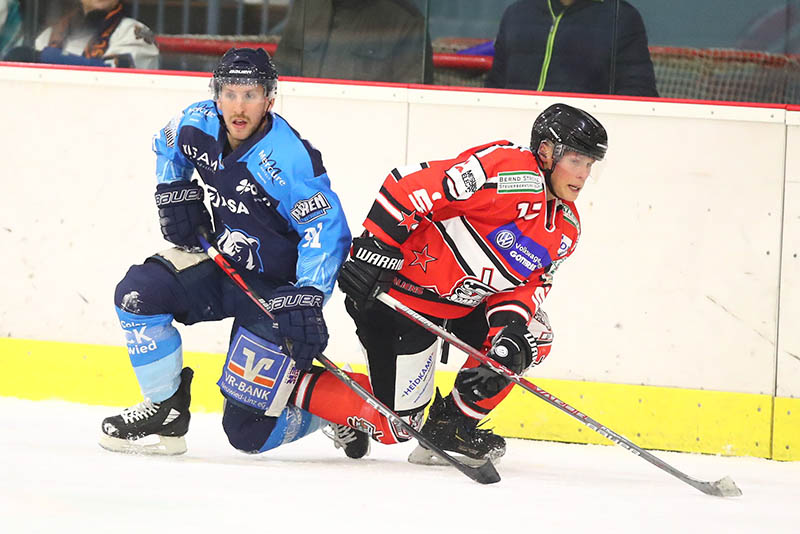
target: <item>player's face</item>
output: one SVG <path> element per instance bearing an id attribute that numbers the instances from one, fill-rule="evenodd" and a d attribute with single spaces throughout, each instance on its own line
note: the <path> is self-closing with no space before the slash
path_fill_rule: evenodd
<path id="1" fill-rule="evenodd" d="M 265 115 L 272 107 L 275 99 L 267 99 L 262 85 L 225 85 L 220 91 L 217 104 L 222 115 L 228 132 L 228 139 L 233 149 L 255 133 L 260 126 Z"/>
<path id="2" fill-rule="evenodd" d="M 99 10 L 108 11 L 112 9 L 117 6 L 120 2 L 120 0 L 81 0 L 81 2 L 84 13 L 87 13 L 94 10 Z"/>
<path id="3" fill-rule="evenodd" d="M 559 160 L 554 169 L 551 176 L 551 182 L 555 196 L 567 201 L 575 201 L 583 188 L 589 176 L 595 160 L 588 156 L 567 150 Z"/>

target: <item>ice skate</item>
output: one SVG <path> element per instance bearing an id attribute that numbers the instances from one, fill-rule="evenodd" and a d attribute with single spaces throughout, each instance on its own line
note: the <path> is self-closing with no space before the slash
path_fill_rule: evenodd
<path id="1" fill-rule="evenodd" d="M 132 407 L 124 409 L 121 414 L 103 419 L 102 432 L 99 444 L 105 449 L 117 452 L 163 455 L 177 455 L 186 452 L 185 435 L 188 431 L 190 419 L 190 387 L 193 376 L 193 369 L 186 367 L 181 371 L 181 382 L 175 394 L 161 403 L 154 403 L 148 399 Z"/>
<path id="2" fill-rule="evenodd" d="M 478 466 L 490 459 L 495 465 L 505 453 L 506 445 L 504 438 L 487 429 L 478 428 L 478 421 L 463 414 L 457 407 L 450 396 L 443 398 L 437 389 L 434 401 L 430 408 L 427 420 L 421 429 L 421 433 L 433 443 L 442 449 L 457 455 L 458 459 L 469 465 Z M 424 465 L 450 465 L 430 450 L 418 445 L 408 458 L 408 462 Z"/>
<path id="3" fill-rule="evenodd" d="M 368 455 L 370 450 L 370 440 L 368 434 L 345 425 L 330 423 L 322 429 L 324 434 L 328 437 L 333 440 L 336 449 L 343 448 L 345 453 L 349 458 L 358 459 Z"/>

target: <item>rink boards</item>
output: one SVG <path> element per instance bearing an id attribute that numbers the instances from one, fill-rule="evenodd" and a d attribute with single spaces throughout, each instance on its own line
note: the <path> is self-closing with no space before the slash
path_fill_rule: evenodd
<path id="1" fill-rule="evenodd" d="M 800 113 L 779 107 L 565 97 L 400 86 L 282 81 L 276 110 L 320 150 L 355 234 L 385 174 L 398 164 L 448 157 L 478 143 L 503 138 L 527 145 L 531 120 L 549 104 L 561 100 L 588 110 L 605 123 L 610 135 L 609 162 L 600 180 L 586 188 L 578 202 L 583 230 L 579 249 L 561 269 L 545 305 L 556 333 L 555 348 L 548 360 L 528 375 L 533 382 L 644 447 L 800 460 L 800 282 Z M 0 89 L 7 96 L 4 171 L 6 193 L 0 201 L 3 218 L 0 245 L 11 254 L 3 266 L 0 356 L 0 395 L 63 399 L 94 404 L 125 405 L 139 400 L 112 306 L 113 288 L 128 267 L 163 247 L 152 198 L 154 161 L 150 148 L 151 135 L 188 104 L 207 98 L 208 77 L 0 66 Z M 491 418 L 497 431 L 510 436 L 598 443 L 606 440 L 530 395 L 516 391 Z M 189 362 L 197 371 L 193 407 L 218 411 L 221 398 L 215 386 L 228 336 L 228 322 L 181 329 Z M 332 333 L 328 356 L 338 362 L 364 363 L 338 291 L 325 311 Z M 437 379 L 446 385 L 460 360 L 439 371 Z"/>

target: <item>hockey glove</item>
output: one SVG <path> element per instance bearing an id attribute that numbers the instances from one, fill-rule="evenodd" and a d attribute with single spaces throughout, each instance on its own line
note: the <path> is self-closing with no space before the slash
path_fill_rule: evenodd
<path id="1" fill-rule="evenodd" d="M 403 262 L 403 256 L 400 250 L 384 243 L 373 237 L 358 237 L 353 239 L 353 245 L 351 251 L 351 256 L 343 265 L 338 278 L 339 287 L 345 294 L 355 302 L 357 307 L 362 310 L 368 307 L 375 301 L 375 297 L 379 290 L 386 291 L 390 288 L 396 272 L 402 268 Z"/>
<path id="2" fill-rule="evenodd" d="M 487 355 L 515 373 L 520 374 L 530 365 L 538 350 L 534 336 L 522 322 L 517 320 L 506 326 L 492 339 L 492 343 Z M 475 402 L 490 398 L 498 394 L 510 383 L 509 379 L 484 366 L 480 366 L 461 370 L 458 374 L 456 380 L 456 388 L 468 401 Z"/>
<path id="3" fill-rule="evenodd" d="M 526 325 L 518 321 L 514 321 L 501 330 L 494 338 L 490 349 L 486 355 L 518 374 L 522 372 L 529 367 L 534 358 L 538 356 L 538 350 L 535 337 L 528 329 Z"/>
<path id="4" fill-rule="evenodd" d="M 268 308 L 273 314 L 279 328 L 279 333 L 286 341 L 289 356 L 295 361 L 296 367 L 303 370 L 311 368 L 314 358 L 324 350 L 327 345 L 329 337 L 327 328 L 322 313 L 322 308 L 324 297 L 322 292 L 315 288 L 309 287 L 282 286 L 275 290 L 268 302 Z"/>
<path id="5" fill-rule="evenodd" d="M 547 314 L 539 308 L 528 326 L 518 320 L 513 320 L 498 333 L 493 338 L 487 355 L 517 374 L 522 374 L 532 365 L 538 365 L 549 354 L 552 344 L 553 336 Z M 502 391 L 511 381 L 507 378 L 484 366 L 461 369 L 456 378 L 456 388 L 468 401 L 475 402 L 493 397 Z"/>
<path id="6" fill-rule="evenodd" d="M 155 197 L 160 219 L 160 225 L 163 236 L 168 241 L 179 247 L 190 249 L 201 246 L 195 237 L 202 227 L 205 231 L 211 228 L 211 218 L 203 202 L 203 190 L 196 182 L 182 181 L 158 184 Z"/>

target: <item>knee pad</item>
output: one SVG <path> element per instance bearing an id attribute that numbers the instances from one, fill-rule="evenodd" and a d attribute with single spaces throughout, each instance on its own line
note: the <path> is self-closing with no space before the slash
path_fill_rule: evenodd
<path id="1" fill-rule="evenodd" d="M 117 307 L 132 314 L 143 315 L 154 315 L 170 313 L 175 309 L 172 303 L 172 297 L 181 286 L 173 274 L 162 265 L 152 262 L 147 262 L 143 264 L 131 266 L 126 274 L 116 287 L 114 301 Z"/>

